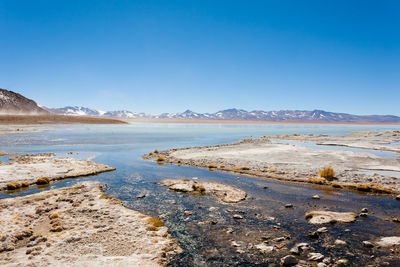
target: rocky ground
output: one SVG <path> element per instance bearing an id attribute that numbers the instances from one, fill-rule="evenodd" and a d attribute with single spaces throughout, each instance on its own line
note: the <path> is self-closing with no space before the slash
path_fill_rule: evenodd
<path id="1" fill-rule="evenodd" d="M 78 183 L 72 187 L 48 191 L 26 196 L 0 200 L 0 266 L 7 266 L 157 266 L 166 264 L 168 255 L 179 252 L 180 249 L 175 240 L 170 237 L 167 227 L 158 219 L 150 217 L 124 207 L 121 201 L 104 195 L 102 188 L 96 183 L 92 182 Z"/>
<path id="2" fill-rule="evenodd" d="M 189 192 L 193 194 L 210 194 L 215 195 L 222 201 L 228 203 L 237 203 L 246 199 L 247 195 L 244 191 L 232 186 L 216 182 L 199 181 L 195 181 L 187 179 L 182 180 L 172 179 L 167 179 L 160 182 L 160 185 L 164 185 L 168 186 L 170 190 L 184 192 L 186 193 Z"/>
<path id="3" fill-rule="evenodd" d="M 107 165 L 96 163 L 90 160 L 80 160 L 67 157 L 59 158 L 53 153 L 42 153 L 40 154 L 29 154 L 14 156 L 10 157 L 10 162 L 0 162 L 0 190 L 15 190 L 23 187 L 27 187 L 34 184 L 40 185 L 47 184 L 51 181 L 89 175 L 94 175 L 103 172 L 115 170 L 116 169 Z"/>
<path id="4" fill-rule="evenodd" d="M 272 142 L 267 138 L 247 139 L 238 143 L 223 145 L 183 148 L 152 152 L 143 156 L 144 159 L 156 161 L 161 164 L 167 163 L 191 166 L 250 175 L 265 178 L 271 178 L 288 181 L 325 184 L 337 187 L 345 187 L 356 190 L 379 193 L 400 193 L 400 184 L 397 177 L 375 173 L 373 171 L 387 171 L 400 174 L 400 159 L 379 157 L 370 153 L 357 152 L 340 150 L 327 150 L 310 148 L 299 145 L 276 143 Z M 400 139 L 400 134 L 392 132 L 382 135 L 367 139 L 371 142 L 384 139 L 389 136 Z M 319 172 L 328 166 L 332 167 L 336 174 L 332 177 L 319 177 Z"/>

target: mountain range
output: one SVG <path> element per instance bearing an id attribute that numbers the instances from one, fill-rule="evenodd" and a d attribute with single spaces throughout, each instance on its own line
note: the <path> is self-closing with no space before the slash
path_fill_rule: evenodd
<path id="1" fill-rule="evenodd" d="M 282 122 L 338 122 L 361 123 L 400 123 L 400 117 L 392 115 L 355 115 L 344 113 L 337 113 L 320 110 L 314 110 L 310 111 L 302 110 L 290 110 L 268 111 L 259 110 L 249 111 L 241 109 L 229 109 L 218 111 L 214 113 L 199 113 L 188 110 L 181 113 L 163 113 L 159 115 L 152 115 L 144 113 L 138 113 L 125 110 L 109 111 L 104 111 L 83 107 L 73 106 L 69 106 L 61 108 L 48 108 L 38 106 L 35 101 L 28 99 L 17 93 L 0 88 L 0 114 L 51 114 L 75 116 L 107 117 L 124 118 L 186 119 L 221 120 L 267 121 Z"/>
<path id="2" fill-rule="evenodd" d="M 241 120 L 264 121 L 272 121 L 277 122 L 282 121 L 293 122 L 297 121 L 306 122 L 339 122 L 370 123 L 400 123 L 400 117 L 389 115 L 355 115 L 343 113 L 337 113 L 320 110 L 307 111 L 303 110 L 292 110 L 264 111 L 260 110 L 248 111 L 241 109 L 229 109 L 223 110 L 213 113 L 199 113 L 189 110 L 187 110 L 181 113 L 163 113 L 159 115 L 152 115 L 144 113 L 136 113 L 124 110 L 118 111 L 109 111 L 107 112 L 75 106 L 56 109 L 47 109 L 55 114 L 70 115 L 93 116 L 100 116 L 126 118 L 150 118 L 173 119 L 192 119 L 215 120 Z"/>

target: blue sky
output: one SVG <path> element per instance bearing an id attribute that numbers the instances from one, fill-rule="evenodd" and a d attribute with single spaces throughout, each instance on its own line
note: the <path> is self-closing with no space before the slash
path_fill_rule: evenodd
<path id="1" fill-rule="evenodd" d="M 46 1 L 0 0 L 0 87 L 16 91 L 49 107 L 77 105 L 106 110 L 124 109 L 152 113 L 183 111 L 189 109 L 200 112 L 210 112 L 233 107 L 249 110 L 314 109 L 361 114 L 400 114 L 400 5 L 398 1 L 266 1 L 207 1 L 150 1 L 52 0 Z"/>

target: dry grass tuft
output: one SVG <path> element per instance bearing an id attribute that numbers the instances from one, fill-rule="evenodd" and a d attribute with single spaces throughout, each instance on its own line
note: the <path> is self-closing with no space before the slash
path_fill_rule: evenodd
<path id="1" fill-rule="evenodd" d="M 224 164 L 220 164 L 219 167 L 220 168 L 222 169 L 226 167 L 225 166 Z"/>
<path id="2" fill-rule="evenodd" d="M 153 154 L 153 152 L 151 152 L 147 155 L 152 156 Z"/>
<path id="3" fill-rule="evenodd" d="M 206 190 L 204 186 L 202 185 L 193 184 L 192 186 L 193 190 L 201 193 L 205 192 L 205 190 Z"/>
<path id="4" fill-rule="evenodd" d="M 158 231 L 158 228 L 154 226 L 147 226 L 146 229 L 148 231 Z"/>
<path id="5" fill-rule="evenodd" d="M 238 166 L 234 168 L 235 171 L 239 171 L 250 170 L 250 167 L 248 166 Z"/>
<path id="6" fill-rule="evenodd" d="M 217 168 L 217 165 L 214 163 L 210 163 L 212 164 L 208 164 L 208 168 L 212 169 L 213 168 Z"/>
<path id="7" fill-rule="evenodd" d="M 274 168 L 270 168 L 266 171 L 271 172 L 275 172 L 278 171 Z"/>
<path id="8" fill-rule="evenodd" d="M 37 179 L 36 184 L 41 185 L 45 185 L 50 183 L 50 182 L 49 178 L 45 177 L 40 177 L 38 178 Z"/>
<path id="9" fill-rule="evenodd" d="M 29 187 L 30 185 L 31 184 L 27 181 L 25 181 L 21 183 L 21 187 Z"/>
<path id="10" fill-rule="evenodd" d="M 330 185 L 335 188 L 342 188 L 342 185 L 339 183 L 332 182 Z"/>
<path id="11" fill-rule="evenodd" d="M 164 226 L 164 223 L 157 218 L 151 217 L 147 219 L 146 222 L 152 224 L 153 227 L 160 227 Z"/>
<path id="12" fill-rule="evenodd" d="M 158 154 L 156 153 L 160 153 L 159 152 L 156 148 L 153 153 Z"/>
<path id="13" fill-rule="evenodd" d="M 369 184 L 359 184 L 347 185 L 347 188 L 358 191 L 363 192 L 379 193 L 384 194 L 389 194 L 393 192 L 393 190 L 376 183 L 373 183 Z"/>
<path id="14" fill-rule="evenodd" d="M 10 182 L 6 184 L 7 191 L 8 190 L 15 190 L 20 188 L 21 186 L 21 184 L 17 182 Z"/>
<path id="15" fill-rule="evenodd" d="M 327 167 L 325 168 L 319 172 L 319 177 L 329 179 L 334 178 L 335 174 L 336 174 L 333 168 L 331 167 Z"/>
<path id="16" fill-rule="evenodd" d="M 54 213 L 50 215 L 49 218 L 52 219 L 58 218 L 61 216 L 57 213 Z"/>
<path id="17" fill-rule="evenodd" d="M 165 161 L 165 157 L 164 156 L 160 156 L 157 158 L 157 162 L 161 162 Z"/>
<path id="18" fill-rule="evenodd" d="M 326 182 L 325 178 L 319 177 L 311 177 L 309 179 L 308 177 L 308 181 L 311 183 L 318 184 L 325 184 Z"/>

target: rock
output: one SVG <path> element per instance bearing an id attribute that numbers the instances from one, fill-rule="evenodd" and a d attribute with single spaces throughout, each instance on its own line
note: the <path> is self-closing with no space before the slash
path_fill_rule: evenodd
<path id="1" fill-rule="evenodd" d="M 400 217 L 394 217 L 396 218 L 392 218 L 392 221 L 396 223 L 400 223 Z"/>
<path id="2" fill-rule="evenodd" d="M 379 246 L 384 247 L 390 247 L 400 245 L 400 237 L 396 236 L 391 236 L 393 237 L 382 237 L 377 243 Z"/>
<path id="3" fill-rule="evenodd" d="M 356 220 L 357 214 L 350 212 L 343 212 L 321 211 L 310 211 L 312 212 L 308 212 L 305 216 L 309 223 L 314 224 L 322 224 L 339 222 L 342 223 L 348 223 L 353 222 Z"/>
<path id="4" fill-rule="evenodd" d="M 299 255 L 300 254 L 303 252 L 310 250 L 310 247 L 308 243 L 299 243 L 297 244 L 289 251 L 293 254 Z"/>
<path id="5" fill-rule="evenodd" d="M 325 263 L 321 262 L 320 261 L 317 265 L 317 267 L 327 267 L 327 265 Z"/>
<path id="6" fill-rule="evenodd" d="M 240 244 L 235 241 L 232 241 L 231 244 L 232 247 L 240 247 Z"/>
<path id="7" fill-rule="evenodd" d="M 366 213 L 360 213 L 360 215 L 358 216 L 364 217 L 368 217 L 368 214 Z"/>
<path id="8" fill-rule="evenodd" d="M 318 229 L 317 230 L 318 233 L 323 233 L 328 231 L 327 227 L 322 227 Z"/>
<path id="9" fill-rule="evenodd" d="M 234 214 L 233 217 L 233 219 L 243 219 L 243 216 L 242 216 L 238 214 Z"/>
<path id="10" fill-rule="evenodd" d="M 367 208 L 363 208 L 361 211 L 361 213 L 368 213 L 368 209 Z"/>
<path id="11" fill-rule="evenodd" d="M 286 203 L 285 208 L 292 208 L 293 206 L 293 204 L 287 204 Z"/>
<path id="12" fill-rule="evenodd" d="M 398 195 L 394 198 L 397 200 L 400 200 L 400 195 Z"/>
<path id="13" fill-rule="evenodd" d="M 138 199 L 145 198 L 146 196 L 146 194 L 140 194 L 135 197 Z"/>
<path id="14" fill-rule="evenodd" d="M 363 241 L 362 243 L 364 247 L 369 248 L 371 248 L 375 246 L 369 241 Z"/>
<path id="15" fill-rule="evenodd" d="M 284 266 L 293 266 L 297 264 L 298 262 L 297 258 L 291 255 L 288 255 L 282 258 L 281 259 L 281 264 Z"/>
<path id="16" fill-rule="evenodd" d="M 309 253 L 308 256 L 308 260 L 313 261 L 322 261 L 324 259 L 324 255 L 323 255 L 320 253 Z"/>
<path id="17" fill-rule="evenodd" d="M 285 237 L 279 237 L 272 240 L 275 242 L 281 242 L 285 240 Z"/>
<path id="18" fill-rule="evenodd" d="M 335 264 L 335 266 L 340 267 L 348 265 L 349 261 L 346 259 L 342 259 L 338 260 Z"/>
<path id="19" fill-rule="evenodd" d="M 319 195 L 316 195 L 312 196 L 312 200 L 313 199 L 317 200 L 321 198 L 320 197 Z"/>
<path id="20" fill-rule="evenodd" d="M 347 244 L 346 242 L 342 240 L 336 239 L 334 243 L 336 246 L 343 246 Z"/>
<path id="21" fill-rule="evenodd" d="M 319 235 L 320 233 L 316 231 L 313 231 L 309 232 L 308 236 L 311 238 L 316 239 L 320 238 L 319 237 Z"/>
<path id="22" fill-rule="evenodd" d="M 272 252 L 274 250 L 274 246 L 268 246 L 264 243 L 259 244 L 254 246 L 261 251 L 261 252 L 266 253 Z"/>
<path id="23" fill-rule="evenodd" d="M 168 186 L 170 190 L 181 192 L 190 192 L 209 193 L 214 195 L 224 202 L 229 203 L 237 203 L 246 199 L 247 193 L 233 186 L 228 185 L 216 182 L 209 182 L 195 181 L 186 179 L 182 180 L 167 179 L 160 182 L 159 184 L 162 185 Z"/>
<path id="24" fill-rule="evenodd" d="M 193 214 L 193 212 L 191 211 L 184 211 L 184 215 L 189 216 Z"/>

